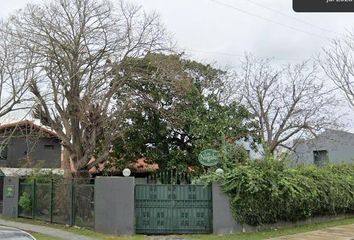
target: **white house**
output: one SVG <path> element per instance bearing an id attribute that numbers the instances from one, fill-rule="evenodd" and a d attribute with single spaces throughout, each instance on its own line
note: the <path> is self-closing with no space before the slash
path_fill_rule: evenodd
<path id="1" fill-rule="evenodd" d="M 254 142 L 254 140 L 250 137 L 246 139 L 241 139 L 237 141 L 236 140 L 236 144 L 243 147 L 248 153 L 249 154 L 249 158 L 252 160 L 262 159 L 264 156 L 264 151 L 262 145 L 258 143 Z"/>
<path id="2" fill-rule="evenodd" d="M 319 165 L 320 166 L 327 162 L 332 163 L 354 163 L 354 135 L 353 133 L 337 130 L 327 130 L 313 139 L 305 140 L 299 140 L 294 149 L 293 159 L 296 163 L 311 164 Z"/>

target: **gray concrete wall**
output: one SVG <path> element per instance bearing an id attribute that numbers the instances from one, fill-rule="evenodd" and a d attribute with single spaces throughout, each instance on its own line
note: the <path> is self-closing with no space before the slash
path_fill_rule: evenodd
<path id="1" fill-rule="evenodd" d="M 18 208 L 19 182 L 19 178 L 17 177 L 6 177 L 4 178 L 3 197 L 3 216 L 10 217 L 18 217 Z M 11 189 L 13 189 L 13 194 L 9 195 L 8 192 Z"/>
<path id="2" fill-rule="evenodd" d="M 213 212 L 213 233 L 216 234 L 229 234 L 242 232 L 242 226 L 234 220 L 231 210 L 228 196 L 224 193 L 222 191 L 219 185 L 214 183 L 212 185 L 212 190 Z"/>
<path id="3" fill-rule="evenodd" d="M 135 233 L 135 211 L 134 192 L 135 182 L 134 177 L 97 177 L 95 180 L 95 231 L 107 234 L 130 235 Z"/>
<path id="4" fill-rule="evenodd" d="M 354 157 L 354 134 L 342 131 L 332 130 L 327 130 L 322 134 L 317 136 L 316 138 L 300 142 L 295 148 L 295 152 L 292 156 L 296 163 L 310 164 L 314 164 L 314 151 L 324 150 L 328 150 L 328 159 L 330 163 L 353 163 Z"/>

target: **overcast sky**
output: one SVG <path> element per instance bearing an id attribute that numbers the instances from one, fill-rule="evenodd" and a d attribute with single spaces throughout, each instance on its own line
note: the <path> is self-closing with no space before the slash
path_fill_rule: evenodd
<path id="1" fill-rule="evenodd" d="M 337 36 L 354 27 L 354 13 L 343 13 L 339 14 L 327 13 L 295 13 L 292 9 L 292 0 L 127 0 L 143 6 L 147 10 L 156 10 L 160 15 L 168 30 L 174 37 L 178 43 L 179 47 L 197 58 L 209 61 L 216 61 L 221 65 L 238 65 L 239 56 L 246 51 L 261 57 L 274 57 L 276 61 L 284 63 L 288 61 L 293 62 L 303 60 L 319 52 L 321 47 L 325 46 L 329 39 Z M 11 12 L 24 6 L 29 2 L 40 2 L 44 0 L 1 0 L 0 16 L 5 17 Z"/>
<path id="2" fill-rule="evenodd" d="M 143 6 L 147 10 L 154 10 L 160 13 L 163 22 L 178 44 L 179 48 L 184 50 L 192 57 L 207 62 L 216 62 L 222 66 L 238 66 L 240 57 L 246 52 L 250 52 L 259 57 L 273 57 L 277 63 L 298 62 L 320 53 L 322 47 L 326 45 L 331 38 L 337 37 L 354 28 L 354 13 L 295 13 L 292 9 L 292 0 L 127 0 Z M 22 7 L 29 2 L 39 2 L 44 0 L 1 0 L 0 16 L 5 17 L 14 10 Z M 354 123 L 350 129 L 354 130 Z"/>
<path id="3" fill-rule="evenodd" d="M 332 38 L 344 33 L 347 29 L 351 29 L 354 22 L 354 14 L 331 14 L 321 13 L 317 14 L 301 13 L 295 13 L 292 9 L 292 0 L 171 0 L 141 0 L 137 2 L 146 9 L 157 10 L 160 14 L 169 31 L 173 33 L 180 47 L 190 50 L 196 56 L 210 60 L 216 60 L 222 64 L 238 65 L 238 56 L 246 51 L 251 52 L 258 56 L 265 57 L 273 57 L 280 61 L 298 61 L 310 57 L 318 52 L 328 42 L 328 38 Z"/>

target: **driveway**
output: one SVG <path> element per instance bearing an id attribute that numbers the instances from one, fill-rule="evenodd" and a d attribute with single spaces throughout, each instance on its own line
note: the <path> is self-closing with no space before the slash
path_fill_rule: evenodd
<path id="1" fill-rule="evenodd" d="M 11 221 L 0 219 L 0 225 L 1 225 L 18 228 L 26 231 L 39 233 L 50 236 L 65 240 L 95 240 L 93 239 L 88 237 L 75 234 L 65 231 L 58 229 L 48 227 L 44 226 L 32 225 L 33 224 L 22 223 Z"/>
<path id="2" fill-rule="evenodd" d="M 354 224 L 349 224 L 351 225 L 347 225 L 341 226 L 328 228 L 321 230 L 320 230 L 304 233 L 273 238 L 270 240 L 354 240 Z"/>

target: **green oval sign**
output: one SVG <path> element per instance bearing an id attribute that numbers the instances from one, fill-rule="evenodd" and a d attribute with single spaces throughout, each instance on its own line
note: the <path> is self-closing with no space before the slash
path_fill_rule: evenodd
<path id="1" fill-rule="evenodd" d="M 213 149 L 206 149 L 200 153 L 198 157 L 198 161 L 203 165 L 208 167 L 217 165 L 218 164 L 220 155 L 219 152 Z"/>

